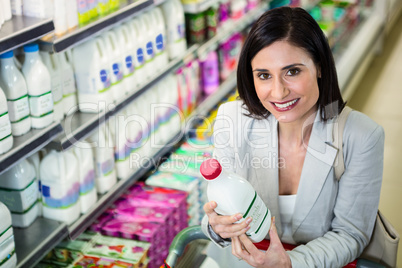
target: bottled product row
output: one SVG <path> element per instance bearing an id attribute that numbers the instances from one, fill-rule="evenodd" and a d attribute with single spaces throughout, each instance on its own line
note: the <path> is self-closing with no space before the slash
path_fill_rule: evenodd
<path id="1" fill-rule="evenodd" d="M 148 170 L 143 166 L 133 165 L 137 159 L 144 159 L 145 163 L 155 164 L 154 157 L 167 142 L 176 144 L 180 139 L 175 137 L 176 133 L 181 133 L 180 129 L 188 129 L 192 127 L 188 122 L 193 121 L 189 115 L 202 114 L 206 111 L 200 111 L 199 108 L 210 106 L 201 104 L 197 109 L 195 109 L 206 96 L 211 96 L 210 100 L 221 94 L 219 84 L 226 79 L 233 89 L 235 83 L 231 75 L 236 66 L 237 56 L 241 46 L 242 36 L 236 32 L 243 21 L 249 21 L 258 17 L 264 10 L 245 13 L 240 19 L 233 19 L 234 23 L 220 24 L 218 19 L 216 32 L 211 26 L 204 28 L 203 34 L 208 31 L 216 36 L 202 44 L 189 49 L 198 53 L 191 52 L 192 57 L 186 57 L 189 55 L 183 31 L 181 31 L 181 40 L 184 44 L 184 48 L 179 50 L 180 54 L 167 60 L 163 57 L 169 58 L 169 52 L 168 45 L 169 35 L 162 41 L 163 50 L 159 55 L 155 55 L 158 34 L 156 30 L 151 30 L 146 33 L 152 33 L 145 36 L 148 40 L 138 54 L 140 47 L 117 51 L 121 53 L 118 57 L 116 53 L 104 53 L 104 51 L 112 51 L 120 43 L 112 40 L 127 40 L 127 38 L 118 39 L 118 36 L 124 36 L 124 27 L 126 32 L 135 28 L 133 19 L 127 21 L 104 33 L 65 53 L 53 54 L 38 52 L 40 61 L 54 63 L 58 62 L 57 56 L 63 55 L 66 62 L 70 64 L 70 69 L 75 71 L 74 80 L 77 75 L 76 68 L 73 61 L 75 53 L 92 42 L 96 39 L 97 45 L 93 46 L 94 50 L 86 49 L 87 53 L 81 53 L 76 59 L 83 65 L 87 63 L 85 59 L 94 53 L 98 55 L 111 54 L 112 58 L 89 60 L 95 62 L 95 66 L 100 66 L 91 82 L 86 82 L 92 85 L 101 84 L 101 89 L 95 87 L 93 96 L 86 99 L 89 105 L 85 106 L 80 100 L 80 92 L 78 78 L 73 82 L 77 90 L 73 99 L 78 105 L 73 109 L 73 115 L 68 116 L 64 123 L 74 116 L 91 112 L 95 121 L 107 114 L 109 120 L 101 127 L 96 126 L 82 136 L 89 136 L 88 141 L 92 143 L 103 144 L 109 144 L 106 151 L 106 146 L 92 146 L 92 155 L 101 155 L 98 160 L 93 161 L 94 173 L 92 184 L 83 179 L 82 183 L 85 190 L 85 185 L 92 185 L 92 195 L 83 203 L 88 204 L 92 202 L 96 204 L 86 210 L 86 214 L 81 214 L 79 202 L 81 194 L 76 200 L 71 196 L 77 196 L 77 191 L 64 199 L 55 201 L 55 196 L 48 195 L 52 192 L 49 185 L 41 195 L 41 201 L 35 204 L 44 204 L 45 200 L 49 200 L 48 208 L 75 207 L 70 211 L 74 211 L 66 221 L 65 226 L 70 225 L 68 233 L 76 232 L 76 236 L 88 227 L 94 219 L 103 211 L 100 207 L 107 208 L 102 205 L 112 203 L 115 197 L 111 195 L 117 194 L 127 188 L 140 177 L 141 171 Z M 131 77 L 122 75 L 124 67 L 128 69 L 126 58 L 130 55 L 134 71 L 131 76 L 143 71 L 141 76 L 134 79 L 128 92 L 124 88 L 124 81 Z M 168 70 L 164 76 L 157 79 L 160 83 L 153 82 L 160 72 L 164 73 L 163 68 L 158 68 L 163 59 L 164 65 L 177 61 L 177 65 Z M 42 162 L 46 157 L 64 159 L 64 152 L 53 152 L 48 150 L 41 157 Z M 187 43 L 198 42 L 203 42 L 206 40 L 190 39 L 191 34 L 197 37 L 200 33 L 187 31 Z M 65 234 L 65 229 L 61 230 L 59 225 L 50 236 L 58 236 L 62 238 Z M 52 72 L 57 73 L 57 67 L 51 70 L 51 66 L 49 71 L 51 90 L 53 96 L 53 80 Z M 340 23 L 335 24 L 343 26 L 351 31 L 354 27 L 347 28 L 360 20 L 342 20 L 353 23 L 344 25 Z M 29 264 L 30 259 L 26 260 L 26 253 L 18 254 L 18 260 L 23 260 L 24 264 Z M 71 143 L 78 146 L 88 144 L 82 139 L 77 139 Z M 21 184 L 17 187 L 13 185 L 9 190 L 25 190 Z M 93 100 L 102 95 L 103 106 Z M 21 215 L 26 211 L 21 208 L 13 213 Z M 39 249 L 42 255 L 51 248 L 47 247 Z M 34 216 L 31 226 L 35 226 L 35 220 L 37 214 L 30 212 Z M 149 110 L 151 103 L 164 105 L 156 105 L 153 110 Z M 36 220 L 36 222 L 50 213 L 42 212 L 43 216 Z M 355 5 L 350 5 L 345 10 L 358 7 Z M 79 182 L 75 182 L 73 188 L 78 189 Z M 55 102 L 52 95 L 53 107 L 60 103 Z M 190 24 L 182 24 L 187 30 Z M 120 72 L 122 78 L 118 80 L 117 74 Z M 345 16 L 349 14 L 356 14 L 351 12 L 344 12 Z M 58 160 L 54 167 L 64 161 Z M 337 10 L 346 6 L 335 6 Z M 112 83 L 113 75 L 116 75 L 114 84 Z M 154 12 L 153 8 L 144 15 Z M 135 65 L 142 61 L 144 66 Z M 200 59 L 193 59 L 195 53 Z M 112 90 L 117 85 L 120 90 Z M 146 53 L 150 58 L 145 61 Z M 108 94 L 106 98 L 102 94 L 106 92 Z M 74 206 L 69 202 L 75 200 Z M 13 63 L 19 63 L 12 58 Z M 28 97 L 28 107 L 31 102 Z M 52 241 L 53 246 L 58 242 Z M 28 45 L 27 48 L 31 47 L 36 45 Z M 28 217 L 27 222 L 33 219 Z M 111 107 L 105 106 L 107 102 Z M 147 17 L 152 19 L 152 14 Z M 139 82 L 145 77 L 144 82 Z M 55 107 L 52 114 L 56 113 Z M 126 135 L 125 130 L 130 130 Z M 362 15 L 360 21 L 364 21 Z M 106 46 L 110 50 L 104 50 Z M 175 75 L 169 75 L 172 71 Z M 80 172 L 76 168 L 74 172 Z M 271 5 L 276 4 L 274 0 Z M 220 48 L 215 51 L 216 46 Z M 96 192 L 102 195 L 97 196 Z M 148 51 L 153 52 L 148 55 Z M 11 123 L 7 126 L 11 128 Z M 39 187 L 42 191 L 44 187 Z M 59 193 L 56 198 L 60 198 Z M 41 178 L 40 174 L 37 178 Z"/>

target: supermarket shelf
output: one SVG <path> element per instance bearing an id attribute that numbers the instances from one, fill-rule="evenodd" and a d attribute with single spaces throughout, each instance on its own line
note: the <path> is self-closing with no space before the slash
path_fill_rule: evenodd
<path id="1" fill-rule="evenodd" d="M 75 113 L 65 118 L 62 123 L 64 132 L 51 142 L 48 147 L 59 151 L 68 149 L 76 142 L 86 138 L 111 116 L 120 111 L 135 99 L 150 88 L 167 75 L 178 69 L 179 67 L 183 65 L 185 59 L 190 59 L 195 52 L 198 46 L 194 45 L 187 50 L 183 58 L 178 58 L 170 62 L 162 71 L 151 78 L 148 81 L 140 90 L 129 96 L 114 106 L 113 109 L 106 112 L 96 113 L 82 113 L 78 111 Z"/>
<path id="2" fill-rule="evenodd" d="M 362 24 L 358 26 L 355 34 L 351 35 L 353 37 L 348 42 L 348 44 L 345 48 L 340 58 L 336 60 L 336 67 L 338 74 L 339 85 L 344 98 L 346 99 L 353 93 L 355 81 L 359 80 L 368 66 L 367 60 L 373 57 L 376 47 L 377 41 L 381 40 L 381 36 L 384 29 L 384 22 L 380 15 L 372 14 L 368 14 Z"/>
<path id="3" fill-rule="evenodd" d="M 49 126 L 43 129 L 32 129 L 27 133 L 21 136 L 13 138 L 13 148 L 6 153 L 0 156 L 0 174 L 4 172 L 10 168 L 20 160 L 26 157 L 31 155 L 39 150 L 54 139 L 58 134 L 62 132 L 62 128 L 60 123 L 54 123 Z"/>
<path id="4" fill-rule="evenodd" d="M 206 10 L 214 4 L 218 3 L 217 2 L 216 0 L 204 0 L 201 2 L 197 3 L 193 3 L 183 4 L 183 8 L 185 13 L 193 14 L 197 14 L 202 12 Z"/>
<path id="5" fill-rule="evenodd" d="M 125 180 L 119 180 L 117 183 L 110 191 L 103 195 L 99 196 L 97 203 L 95 204 L 89 212 L 81 216 L 78 220 L 68 227 L 71 240 L 77 237 L 90 226 L 95 219 L 96 219 L 122 195 L 129 187 L 154 168 L 155 168 L 155 164 L 157 165 L 165 155 L 172 151 L 182 137 L 182 133 L 178 132 L 170 141 L 152 156 L 152 157 L 142 164 L 143 167 L 135 171 L 133 175 L 129 178 Z"/>
<path id="6" fill-rule="evenodd" d="M 251 11 L 246 13 L 241 19 L 231 22 L 225 24 L 222 29 L 218 29 L 218 33 L 212 38 L 200 46 L 198 50 L 198 54 L 201 58 L 211 51 L 216 49 L 220 42 L 224 41 L 236 32 L 238 32 L 244 29 L 261 16 L 265 12 L 268 7 L 267 3 L 262 3 Z"/>
<path id="7" fill-rule="evenodd" d="M 9 51 L 40 38 L 54 30 L 53 19 L 41 19 L 23 16 L 19 16 L 13 15 L 12 19 L 5 22 L 2 26 L 0 30 L 0 54 Z"/>
<path id="8" fill-rule="evenodd" d="M 68 236 L 68 229 L 66 224 L 40 217 L 35 220 L 35 222 L 27 228 L 14 228 L 14 235 L 16 248 L 17 262 L 17 267 L 32 267 L 44 257 L 47 253 L 47 252 L 53 248 Z"/>
<path id="9" fill-rule="evenodd" d="M 70 47 L 78 44 L 86 40 L 99 32 L 108 28 L 112 26 L 116 23 L 125 19 L 137 13 L 142 11 L 146 8 L 154 4 L 152 0 L 129 0 L 127 5 L 122 5 L 120 9 L 104 17 L 102 17 L 93 22 L 65 34 L 65 35 L 58 37 L 54 36 L 50 39 L 42 40 L 52 45 L 53 52 L 60 52 Z"/>

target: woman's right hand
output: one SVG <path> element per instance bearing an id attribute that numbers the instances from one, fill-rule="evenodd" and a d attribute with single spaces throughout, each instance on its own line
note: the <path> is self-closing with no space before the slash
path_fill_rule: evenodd
<path id="1" fill-rule="evenodd" d="M 228 216 L 218 215 L 214 210 L 217 206 L 216 202 L 210 201 L 203 206 L 204 211 L 208 217 L 209 224 L 210 224 L 214 232 L 223 238 L 230 238 L 237 237 L 245 233 L 249 230 L 252 219 L 253 218 L 249 217 L 240 223 L 235 223 L 243 217 L 240 213 Z"/>

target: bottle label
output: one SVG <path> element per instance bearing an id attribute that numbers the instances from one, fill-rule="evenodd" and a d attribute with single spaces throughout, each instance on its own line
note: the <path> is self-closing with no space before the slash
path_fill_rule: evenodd
<path id="1" fill-rule="evenodd" d="M 137 51 L 137 58 L 139 65 L 145 64 L 144 63 L 144 55 L 143 50 L 142 48 L 138 48 Z"/>
<path id="2" fill-rule="evenodd" d="M 86 0 L 78 0 L 77 3 L 78 14 L 79 13 L 81 13 L 82 14 L 88 11 L 87 2 Z"/>
<path id="3" fill-rule="evenodd" d="M 111 85 L 111 81 L 109 73 L 109 71 L 105 69 L 102 69 L 99 74 L 100 76 L 100 80 L 102 84 L 102 90 L 99 91 L 100 93 L 106 91 Z"/>
<path id="4" fill-rule="evenodd" d="M 63 80 L 63 87 L 62 89 L 63 93 L 63 97 L 67 97 L 75 93 L 76 91 L 74 83 L 74 72 L 73 74 L 72 70 L 66 70 L 64 71 Z"/>
<path id="5" fill-rule="evenodd" d="M 134 72 L 134 67 L 133 60 L 131 55 L 130 55 L 126 57 L 125 60 L 125 64 L 126 68 L 130 74 Z"/>
<path id="6" fill-rule="evenodd" d="M 80 184 L 77 182 L 73 183 L 67 190 L 64 184 L 62 188 L 62 185 L 53 186 L 49 186 L 42 182 L 42 202 L 44 206 L 52 208 L 65 209 L 70 207 L 75 204 L 78 200 L 79 196 Z"/>
<path id="7" fill-rule="evenodd" d="M 25 188 L 21 189 L 14 189 L 0 188 L 0 194 L 2 197 L 2 202 L 9 208 L 11 212 L 16 213 L 22 213 L 30 209 L 25 209 L 29 206 L 36 204 L 37 199 L 38 195 L 38 188 L 35 177 Z M 20 198 L 15 198 L 16 194 Z"/>
<path id="8" fill-rule="evenodd" d="M 12 99 L 7 100 L 7 104 L 9 112 L 9 116 L 11 123 L 17 123 L 26 119 L 29 118 L 29 110 L 28 95 L 25 95 L 17 99 L 11 100 Z"/>
<path id="9" fill-rule="evenodd" d="M 164 44 L 163 35 L 161 34 L 159 34 L 156 38 L 155 42 L 156 46 L 157 53 L 160 52 L 164 49 Z"/>
<path id="10" fill-rule="evenodd" d="M 95 186 L 95 171 L 92 169 L 88 171 L 80 185 L 80 195 L 84 195 L 90 192 Z"/>
<path id="11" fill-rule="evenodd" d="M 271 218 L 267 219 L 268 211 L 267 207 L 266 206 L 262 200 L 257 194 L 255 191 L 255 195 L 247 210 L 246 211 L 243 216 L 243 219 L 246 219 L 248 217 L 252 217 L 253 220 L 249 230 L 246 234 L 250 235 L 256 234 L 261 230 L 263 223 L 264 225 L 267 220 L 271 222 Z"/>
<path id="12" fill-rule="evenodd" d="M 148 42 L 146 45 L 147 55 L 148 55 L 152 58 L 154 55 L 153 47 L 153 43 L 152 42 Z"/>
<path id="13" fill-rule="evenodd" d="M 11 137 L 11 124 L 9 120 L 9 117 L 8 112 L 6 112 L 0 115 L 0 142 L 9 137 L 10 135 Z"/>
<path id="14" fill-rule="evenodd" d="M 53 99 L 51 91 L 50 91 L 40 95 L 29 95 L 29 103 L 31 112 L 31 116 L 35 118 L 40 118 L 52 113 L 53 111 Z"/>
<path id="15" fill-rule="evenodd" d="M 112 173 L 114 169 L 114 163 L 115 165 L 114 159 L 109 159 L 102 163 L 97 162 L 98 177 L 103 177 L 108 175 Z"/>
<path id="16" fill-rule="evenodd" d="M 117 82 L 121 81 L 123 78 L 123 74 L 122 70 L 121 65 L 120 63 L 114 63 L 113 65 L 112 63 L 112 68 L 115 80 Z"/>
<path id="17" fill-rule="evenodd" d="M 52 85 L 51 83 L 52 93 L 54 104 L 55 104 L 59 103 L 62 99 L 63 95 L 61 83 L 62 82 L 58 79 L 52 79 Z"/>

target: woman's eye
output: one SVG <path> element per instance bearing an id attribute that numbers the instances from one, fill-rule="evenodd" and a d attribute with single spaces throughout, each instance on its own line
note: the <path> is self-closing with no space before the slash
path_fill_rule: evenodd
<path id="1" fill-rule="evenodd" d="M 258 73 L 258 78 L 262 79 L 260 80 L 265 80 L 269 79 L 270 75 L 269 77 L 269 74 L 265 73 L 260 73 L 259 75 Z"/>
<path id="2" fill-rule="evenodd" d="M 294 76 L 298 74 L 299 74 L 300 70 L 301 69 L 295 68 L 293 69 L 289 69 L 287 73 L 287 75 Z"/>

